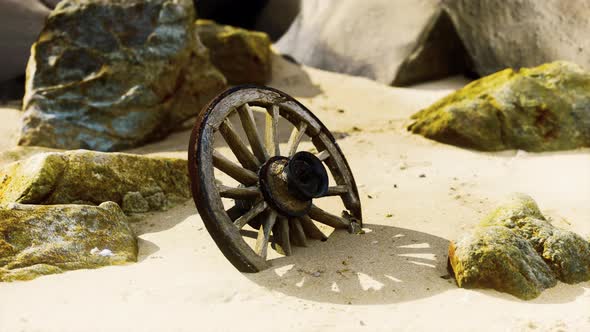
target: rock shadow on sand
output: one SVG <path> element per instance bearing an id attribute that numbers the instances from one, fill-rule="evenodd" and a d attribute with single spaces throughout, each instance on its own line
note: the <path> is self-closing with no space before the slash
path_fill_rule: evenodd
<path id="1" fill-rule="evenodd" d="M 329 303 L 363 305 L 397 303 L 429 297 L 457 287 L 447 271 L 447 252 L 449 241 L 436 236 L 407 229 L 380 225 L 365 225 L 366 234 L 350 236 L 346 231 L 335 231 L 326 242 L 314 241 L 309 243 L 307 248 L 295 247 L 292 256 L 275 259 L 271 268 L 257 274 L 245 274 L 249 279 L 267 288 L 303 299 Z"/>

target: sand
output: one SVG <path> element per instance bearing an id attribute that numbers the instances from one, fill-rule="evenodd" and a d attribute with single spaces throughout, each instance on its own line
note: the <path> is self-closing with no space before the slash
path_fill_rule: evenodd
<path id="1" fill-rule="evenodd" d="M 408 133 L 405 129 L 410 115 L 464 84 L 466 80 L 454 78 L 405 89 L 390 88 L 371 81 L 293 65 L 283 60 L 276 60 L 272 85 L 291 94 L 311 109 L 341 139 L 337 140 L 352 167 L 361 194 L 366 235 L 352 235 L 339 231 L 332 234 L 327 242 L 312 242 L 308 248 L 296 248 L 293 256 L 274 259 L 272 268 L 257 274 L 240 274 L 222 255 L 211 239 L 191 201 L 166 212 L 153 214 L 133 225 L 139 237 L 140 257 L 138 264 L 72 272 L 43 277 L 27 282 L 0 283 L 0 331 L 362 331 L 425 331 L 590 331 L 590 282 L 568 285 L 560 283 L 529 303 L 491 290 L 458 289 L 446 270 L 448 242 L 473 226 L 508 194 L 520 191 L 531 195 L 555 224 L 588 236 L 590 231 L 590 149 L 550 153 L 527 153 L 520 151 L 481 153 L 442 144 Z M 164 141 L 130 151 L 135 153 L 185 157 L 188 140 L 188 131 L 172 134 Z M 0 149 L 7 150 L 13 146 L 18 124 L 18 111 L 2 109 Z M 0 164 L 30 153 L 1 153 Z"/>

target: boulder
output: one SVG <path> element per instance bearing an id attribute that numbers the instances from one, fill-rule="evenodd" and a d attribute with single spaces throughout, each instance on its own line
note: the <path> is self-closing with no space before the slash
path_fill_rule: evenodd
<path id="1" fill-rule="evenodd" d="M 307 0 L 301 2 L 300 12 L 288 30 L 275 44 L 278 51 L 291 56 L 298 62 L 316 68 L 369 78 L 385 84 L 390 84 L 395 81 L 401 64 L 412 54 L 420 53 L 415 47 L 419 39 L 428 42 L 427 33 L 423 30 L 432 30 L 438 21 L 439 0 L 368 0 L 364 1 L 350 0 Z M 416 72 L 416 77 L 412 76 L 411 68 L 419 67 L 406 65 L 407 70 L 397 80 L 401 84 L 453 74 L 442 70 L 433 70 L 429 76 L 426 70 Z M 429 43 L 429 52 L 442 45 L 446 48 L 453 49 L 449 42 L 458 42 L 457 38 L 451 37 L 440 43 Z M 429 67 L 429 61 L 420 61 Z M 435 55 L 429 58 L 439 61 Z M 439 26 L 449 27 L 442 22 Z M 431 68 L 438 66 L 433 64 Z M 444 69 L 444 65 L 438 69 Z"/>
<path id="2" fill-rule="evenodd" d="M 102 151 L 112 151 L 137 146 L 165 136 L 185 120 L 197 114 L 202 106 L 226 86 L 224 76 L 210 63 L 208 51 L 200 42 L 194 30 L 194 10 L 191 0 L 115 0 L 111 1 L 89 0 L 85 1 L 63 0 L 51 13 L 37 41 L 33 46 L 27 69 L 26 88 L 23 104 L 24 113 L 20 144 L 67 149 L 83 148 Z"/>
<path id="3" fill-rule="evenodd" d="M 0 204 L 13 202 L 25 204 L 51 205 L 56 204 L 83 204 L 98 205 L 104 202 L 112 201 L 121 205 L 126 213 L 134 213 L 166 209 L 190 198 L 189 181 L 186 161 L 181 159 L 163 158 L 153 158 L 136 155 L 104 152 L 78 151 L 39 153 L 27 159 L 6 165 L 0 171 Z"/>
<path id="4" fill-rule="evenodd" d="M 536 203 L 530 196 L 518 194 L 509 198 L 507 202 L 490 214 L 487 218 L 482 221 L 482 226 L 504 226 L 519 236 L 527 240 L 553 271 L 559 280 L 568 283 L 575 283 L 590 280 L 590 243 L 577 234 L 553 226 L 541 213 Z"/>
<path id="5" fill-rule="evenodd" d="M 449 248 L 449 261 L 459 286 L 469 288 L 491 288 L 512 294 L 523 299 L 531 299 L 537 297 L 544 289 L 554 286 L 557 280 L 569 283 L 576 283 L 590 280 L 590 243 L 575 233 L 555 227 L 543 216 L 534 200 L 528 196 L 520 194 L 513 196 L 503 205 L 486 217 L 477 228 L 463 236 L 460 240 L 452 243 Z"/>
<path id="6" fill-rule="evenodd" d="M 495 151 L 509 149 L 518 149 L 530 151 L 545 151 L 564 150 L 590 146 L 590 73 L 574 64 L 566 62 L 554 62 L 533 68 L 524 68 L 517 70 L 507 69 L 473 82 L 412 116 L 413 122 L 408 129 L 412 132 L 440 142 L 485 151 Z"/>
<path id="7" fill-rule="evenodd" d="M 0 281 L 29 280 L 42 275 L 60 273 L 67 270 L 96 268 L 102 266 L 123 264 L 136 261 L 138 249 L 136 240 L 125 216 L 117 204 L 110 202 L 105 202 L 99 206 L 69 205 L 40 206 L 36 205 L 11 204 L 0 207 Z"/>
<path id="8" fill-rule="evenodd" d="M 463 237 L 456 242 L 451 242 L 449 249 L 449 259 L 459 286 L 466 288 L 490 288 L 509 293 L 523 299 L 532 299 L 538 296 L 545 289 L 554 286 L 557 281 L 552 271 L 538 254 L 527 240 L 520 237 L 506 228 L 497 226 L 477 229 Z"/>
<path id="9" fill-rule="evenodd" d="M 538 66 L 544 63 L 560 60 L 572 61 L 590 71 L 590 41 L 587 37 L 590 33 L 590 25 L 587 20 L 590 15 L 590 0 L 574 1 L 548 1 L 526 0 L 505 1 L 493 0 L 444 0 L 441 5 L 451 18 L 458 33 L 473 62 L 474 69 L 479 75 L 484 76 L 506 68 L 515 68 Z"/>
<path id="10" fill-rule="evenodd" d="M 270 80 L 271 74 L 271 43 L 267 34 L 262 32 L 252 31 L 226 25 L 221 25 L 209 20 L 196 20 L 196 27 L 199 37 L 203 44 L 209 49 L 212 62 L 223 74 L 230 84 L 263 84 Z"/>
<path id="11" fill-rule="evenodd" d="M 35 41 L 44 24 L 46 18 L 50 11 L 40 0 L 4 0 L 0 2 L 0 48 L 2 51 L 2 60 L 0 63 L 0 82 L 20 77 L 24 74 L 27 61 L 30 55 L 31 46 Z M 19 87 L 22 91 L 23 86 Z"/>

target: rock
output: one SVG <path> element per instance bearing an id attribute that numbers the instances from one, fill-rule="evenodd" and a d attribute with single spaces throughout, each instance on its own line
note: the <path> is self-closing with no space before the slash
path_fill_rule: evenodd
<path id="1" fill-rule="evenodd" d="M 221 25 L 209 20 L 196 20 L 196 29 L 202 42 L 210 51 L 212 62 L 223 74 L 230 84 L 245 84 L 249 83 L 258 84 L 263 84 L 270 80 L 271 74 L 271 43 L 268 35 L 262 32 L 252 31 L 247 30 L 226 25 Z"/>
<path id="2" fill-rule="evenodd" d="M 463 237 L 455 243 L 451 243 L 449 250 L 449 259 L 459 286 L 466 288 L 491 288 L 514 295 L 522 299 L 532 299 L 538 296 L 543 290 L 556 285 L 556 279 L 553 273 L 527 240 L 520 237 L 506 228 L 498 226 L 492 226 L 479 229 Z"/>
<path id="3" fill-rule="evenodd" d="M 124 195 L 122 202 L 122 209 L 128 213 L 142 213 L 150 211 L 150 205 L 146 199 L 144 198 L 140 192 L 129 192 Z"/>
<path id="4" fill-rule="evenodd" d="M 533 199 L 528 196 L 520 194 L 511 197 L 507 203 L 500 207 L 482 222 L 483 226 L 495 225 L 509 228 L 519 236 L 529 241 L 536 251 L 540 255 L 561 281 L 568 283 L 575 283 L 590 280 L 590 243 L 575 233 L 555 227 L 542 215 Z"/>
<path id="5" fill-rule="evenodd" d="M 590 280 L 590 243 L 575 233 L 555 227 L 543 216 L 534 200 L 528 196 L 520 194 L 512 197 L 503 205 L 486 217 L 475 230 L 467 234 L 449 247 L 449 260 L 455 274 L 459 286 L 468 288 L 472 287 L 491 288 L 509 293 L 523 299 L 531 299 L 537 297 L 545 288 L 552 287 L 557 279 L 567 283 L 576 283 Z"/>
<path id="6" fill-rule="evenodd" d="M 278 51 L 292 56 L 299 63 L 326 70 L 369 78 L 385 84 L 391 84 L 396 78 L 400 66 L 412 53 L 416 53 L 416 44 L 425 29 L 433 20 L 433 15 L 437 14 L 440 1 L 434 0 L 369 0 L 365 1 L 349 0 L 307 0 L 301 2 L 301 10 L 288 30 L 275 44 Z M 408 70 L 398 81 L 403 82 L 416 81 Z M 436 78 L 440 73 L 435 73 L 431 76 L 418 73 L 419 80 Z"/>
<path id="7" fill-rule="evenodd" d="M 272 41 L 277 41 L 289 28 L 299 13 L 301 8 L 301 0 L 267 0 L 265 5 L 257 15 L 255 24 L 253 28 L 258 31 L 262 31 L 268 34 Z"/>
<path id="8" fill-rule="evenodd" d="M 103 266 L 123 264 L 136 261 L 138 248 L 135 238 L 128 224 L 127 219 L 117 204 L 110 202 L 105 202 L 99 206 L 67 205 L 41 206 L 33 205 L 11 204 L 0 208 L 0 281 L 29 280 L 42 275 L 58 273 L 68 270 L 95 268 Z M 102 255 L 91 252 L 93 248 L 109 249 L 112 255 Z"/>
<path id="9" fill-rule="evenodd" d="M 207 49 L 200 43 L 194 29 L 194 10 L 191 0 L 150 0 L 108 1 L 90 0 L 86 1 L 64 0 L 51 13 L 42 32 L 33 47 L 27 70 L 26 89 L 23 105 L 24 113 L 19 145 L 33 145 L 67 149 L 84 148 L 103 151 L 113 151 L 140 145 L 163 137 L 184 121 L 197 114 L 202 106 L 226 86 L 225 78 L 210 62 Z"/>
<path id="10" fill-rule="evenodd" d="M 505 69 L 537 66 L 547 62 L 562 60 L 572 61 L 590 71 L 590 41 L 587 37 L 590 33 L 588 18 L 590 14 L 590 1 L 547 1 L 525 0 L 512 1 L 482 0 L 478 1 L 466 0 L 444 0 L 442 5 L 452 19 L 458 33 L 473 61 L 475 71 L 483 76 Z"/>
<path id="11" fill-rule="evenodd" d="M 186 161 L 181 159 L 163 158 L 152 158 L 130 154 L 93 152 L 80 150 L 60 153 L 41 153 L 24 160 L 7 165 L 0 172 L 0 204 L 12 202 L 27 204 L 41 204 L 48 205 L 59 204 L 82 203 L 97 205 L 107 201 L 112 201 L 122 205 L 125 212 L 133 213 L 165 209 L 190 198 L 189 181 Z"/>
<path id="12" fill-rule="evenodd" d="M 415 121 L 407 128 L 413 132 L 444 143 L 486 151 L 495 151 L 507 149 L 518 149 L 530 151 L 548 151 L 572 149 L 590 146 L 590 74 L 574 64 L 563 62 L 555 62 L 532 68 L 524 68 L 519 71 L 507 69 L 473 82 L 412 116 Z"/>
<path id="13" fill-rule="evenodd" d="M 25 72 L 26 63 L 30 55 L 31 46 L 36 39 L 43 26 L 45 19 L 50 11 L 39 0 L 4 0 L 0 2 L 0 46 L 2 50 L 2 60 L 0 63 L 0 82 L 16 78 L 22 76 Z"/>
<path id="14" fill-rule="evenodd" d="M 427 81 L 446 77 L 452 75 L 466 73 L 470 71 L 472 67 L 472 62 L 459 37 L 451 20 L 445 11 L 441 10 L 432 15 L 415 42 L 413 50 L 404 60 L 400 65 L 393 80 L 392 85 L 397 86 L 404 86 Z"/>

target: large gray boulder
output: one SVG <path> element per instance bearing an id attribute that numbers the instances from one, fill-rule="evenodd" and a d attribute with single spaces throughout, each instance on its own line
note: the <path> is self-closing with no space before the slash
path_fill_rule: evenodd
<path id="1" fill-rule="evenodd" d="M 33 45 L 27 71 L 26 90 L 23 102 L 24 114 L 20 144 L 69 149 L 84 148 L 103 151 L 113 151 L 140 145 L 165 136 L 181 123 L 199 112 L 200 108 L 226 86 L 225 78 L 210 62 L 208 51 L 200 42 L 194 30 L 194 8 L 191 0 L 86 0 L 82 1 L 64 0 L 52 12 L 37 42 Z"/>
<path id="2" fill-rule="evenodd" d="M 337 72 L 366 77 L 389 85 L 395 81 L 400 66 L 409 55 L 415 51 L 416 44 L 424 29 L 437 13 L 439 0 L 368 0 L 364 1 L 352 0 L 306 0 L 302 2 L 300 12 L 287 32 L 277 41 L 276 46 L 281 53 L 289 54 L 297 61 L 306 65 Z M 405 77 L 402 81 L 411 81 L 411 78 Z"/>
<path id="3" fill-rule="evenodd" d="M 45 19 L 50 11 L 40 0 L 2 0 L 0 3 L 0 48 L 1 52 L 0 71 L 0 82 L 15 78 L 24 74 L 27 61 L 29 57 L 31 46 L 37 38 L 43 26 Z"/>
<path id="4" fill-rule="evenodd" d="M 578 64 L 586 69 L 590 69 L 590 26 L 588 22 L 590 15 L 590 0 L 563 1 L 559 0 L 513 0 L 509 1 L 499 0 L 443 0 L 443 6 L 450 16 L 474 64 L 475 71 L 482 76 L 510 67 L 515 68 L 539 65 L 543 63 L 559 60 L 567 60 Z"/>

